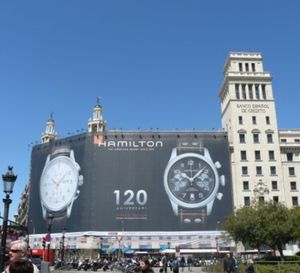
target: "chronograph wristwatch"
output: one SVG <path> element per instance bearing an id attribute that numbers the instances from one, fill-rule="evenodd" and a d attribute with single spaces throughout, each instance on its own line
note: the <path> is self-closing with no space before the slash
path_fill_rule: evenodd
<path id="1" fill-rule="evenodd" d="M 65 219 L 70 217 L 73 203 L 78 197 L 80 192 L 78 189 L 83 183 L 83 176 L 79 174 L 81 168 L 75 160 L 74 151 L 68 148 L 58 148 L 48 155 L 46 161 L 40 180 L 40 195 L 43 217 L 46 221 L 50 213 L 54 219 Z"/>
<path id="2" fill-rule="evenodd" d="M 225 179 L 224 175 L 219 176 L 218 169 L 222 167 L 218 161 L 214 163 L 207 148 L 196 146 L 179 145 L 178 147 L 173 148 L 170 159 L 166 167 L 164 174 L 164 188 L 170 200 L 174 214 L 179 217 L 181 223 L 203 223 L 207 221 L 207 216 L 211 214 L 214 202 L 216 198 L 220 200 L 224 196 L 219 190 L 221 186 L 225 186 Z"/>

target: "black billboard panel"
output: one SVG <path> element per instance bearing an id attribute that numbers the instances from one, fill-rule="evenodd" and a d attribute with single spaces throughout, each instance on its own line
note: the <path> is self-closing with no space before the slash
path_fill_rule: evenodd
<path id="1" fill-rule="evenodd" d="M 83 134 L 51 143 L 38 145 L 33 148 L 31 162 L 31 180 L 29 210 L 28 220 L 33 223 L 36 232 L 41 233 L 47 231 L 47 219 L 54 218 L 53 229 L 60 232 L 65 227 L 69 232 L 76 231 L 177 231 L 214 230 L 217 224 L 233 211 L 233 204 L 228 140 L 225 133 L 178 132 L 174 133 L 159 132 L 113 133 L 109 132 L 101 135 Z"/>

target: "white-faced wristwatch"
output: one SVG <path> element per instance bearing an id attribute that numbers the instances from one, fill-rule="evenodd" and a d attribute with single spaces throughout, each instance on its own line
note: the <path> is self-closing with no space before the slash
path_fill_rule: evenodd
<path id="1" fill-rule="evenodd" d="M 220 186 L 225 186 L 225 179 L 224 175 L 219 176 L 218 169 L 222 167 L 218 161 L 214 163 L 207 148 L 199 146 L 198 142 L 192 143 L 183 142 L 178 144 L 178 146 L 172 149 L 171 156 L 164 173 L 164 187 L 171 203 L 174 214 L 179 217 L 181 223 L 205 223 L 208 215 L 211 214 L 215 199 L 221 199 L 223 194 L 219 192 Z"/>
<path id="2" fill-rule="evenodd" d="M 50 154 L 47 157 L 40 181 L 40 195 L 43 217 L 46 221 L 50 214 L 54 219 L 65 218 L 70 218 L 73 203 L 78 197 L 80 192 L 78 188 L 83 184 L 83 176 L 79 174 L 80 170 L 80 165 L 75 161 L 74 150 L 65 147 L 61 147 L 56 149 Z"/>

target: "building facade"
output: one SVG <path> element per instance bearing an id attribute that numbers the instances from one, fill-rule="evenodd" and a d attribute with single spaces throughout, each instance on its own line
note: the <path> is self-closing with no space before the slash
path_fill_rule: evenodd
<path id="1" fill-rule="evenodd" d="M 222 128 L 227 131 L 230 145 L 231 155 L 232 182 L 235 208 L 250 205 L 254 198 L 269 201 L 281 202 L 288 206 L 298 205 L 299 195 L 299 150 L 300 146 L 299 137 L 300 130 L 282 130 L 278 129 L 271 74 L 264 70 L 262 54 L 258 53 L 230 53 L 225 64 L 224 73 L 224 80 L 220 92 L 222 119 Z"/>
<path id="2" fill-rule="evenodd" d="M 264 70 L 263 59 L 261 53 L 243 52 L 233 52 L 228 55 L 224 68 L 224 80 L 219 93 L 221 105 L 221 115 L 222 127 L 220 131 L 226 132 L 229 144 L 231 168 L 231 181 L 227 182 L 232 184 L 233 205 L 235 210 L 244 206 L 250 206 L 254 199 L 269 201 L 281 202 L 289 207 L 299 205 L 300 145 L 300 130 L 288 130 L 278 129 L 271 74 Z M 132 233 L 121 230 L 112 234 L 111 232 L 77 233 L 67 234 L 65 239 L 70 241 L 70 247 L 74 249 L 83 248 L 99 248 L 99 239 L 109 247 L 119 248 L 121 242 L 123 247 L 136 250 L 174 248 L 178 245 L 182 248 L 199 249 L 204 248 L 216 251 L 233 247 L 233 243 L 222 237 L 218 225 L 214 230 L 206 231 L 174 232 L 144 232 Z M 106 122 L 103 118 L 102 107 L 97 98 L 97 103 L 88 122 L 88 133 L 94 134 L 106 132 Z M 57 139 L 57 134 L 52 116 L 47 123 L 46 129 L 42 136 L 42 143 L 48 143 Z M 39 248 L 41 243 L 41 235 L 31 235 L 31 242 L 34 247 Z M 54 240 L 52 247 L 56 247 L 61 235 L 57 234 L 53 236 Z"/>

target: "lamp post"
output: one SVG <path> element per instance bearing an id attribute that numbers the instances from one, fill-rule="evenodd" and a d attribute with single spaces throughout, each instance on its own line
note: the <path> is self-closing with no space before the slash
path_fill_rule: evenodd
<path id="1" fill-rule="evenodd" d="M 100 237 L 99 240 L 99 257 L 101 261 L 101 256 L 103 244 L 103 237 Z"/>
<path id="2" fill-rule="evenodd" d="M 62 232 L 62 236 L 61 247 L 61 265 L 64 265 L 64 255 L 65 253 L 64 254 L 65 249 L 64 251 L 65 247 L 65 235 L 66 229 L 64 228 Z"/>
<path id="3" fill-rule="evenodd" d="M 49 214 L 47 218 L 48 232 L 47 236 L 46 237 L 46 241 L 48 242 L 47 249 L 47 259 L 49 263 L 50 261 L 50 254 L 51 238 L 51 233 L 53 221 L 53 217 L 54 218 L 52 214 Z"/>
<path id="4" fill-rule="evenodd" d="M 219 252 L 219 230 L 218 232 L 219 228 L 220 221 L 217 221 L 216 226 L 216 238 L 215 236 L 216 244 L 216 251 L 218 255 Z"/>
<path id="5" fill-rule="evenodd" d="M 4 210 L 3 221 L 2 230 L 0 260 L 0 272 L 4 272 L 5 260 L 6 246 L 7 230 L 8 218 L 9 210 L 9 206 L 12 201 L 10 198 L 10 194 L 13 192 L 13 188 L 17 177 L 13 172 L 13 167 L 9 166 L 6 174 L 2 175 L 3 183 L 3 190 L 6 195 L 6 196 L 3 200 L 4 206 Z"/>

